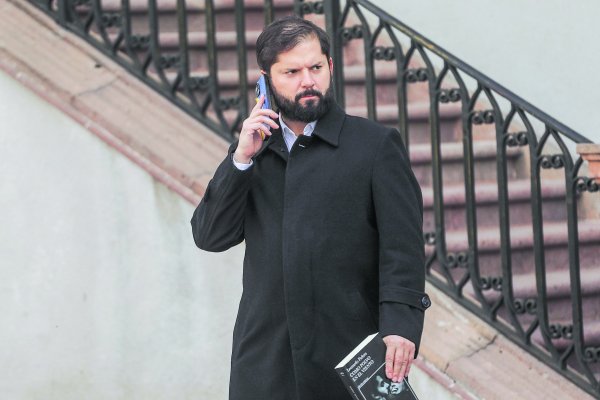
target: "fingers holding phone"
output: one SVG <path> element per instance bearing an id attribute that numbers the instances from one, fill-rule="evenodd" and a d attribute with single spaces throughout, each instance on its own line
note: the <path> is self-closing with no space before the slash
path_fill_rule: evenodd
<path id="1" fill-rule="evenodd" d="M 238 146 L 234 155 L 236 161 L 243 163 L 249 163 L 250 159 L 258 152 L 262 146 L 263 139 L 271 135 L 271 129 L 276 129 L 280 126 L 273 120 L 278 118 L 278 114 L 268 108 L 263 108 L 267 97 L 263 93 L 258 99 L 248 118 L 243 122 L 239 138 Z"/>

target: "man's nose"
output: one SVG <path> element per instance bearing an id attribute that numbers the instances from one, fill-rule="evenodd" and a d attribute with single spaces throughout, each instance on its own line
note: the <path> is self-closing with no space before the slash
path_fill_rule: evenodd
<path id="1" fill-rule="evenodd" d="M 313 78 L 309 69 L 303 69 L 302 72 L 302 79 L 301 83 L 303 87 L 308 88 L 312 87 L 315 83 Z"/>

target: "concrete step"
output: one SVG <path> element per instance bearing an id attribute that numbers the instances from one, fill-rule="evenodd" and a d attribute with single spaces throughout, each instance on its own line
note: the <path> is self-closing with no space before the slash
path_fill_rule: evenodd
<path id="1" fill-rule="evenodd" d="M 444 180 L 443 194 L 444 198 L 444 217 L 446 229 L 452 231 L 466 228 L 466 203 L 465 188 L 462 182 L 452 184 Z M 486 227 L 498 227 L 499 220 L 498 187 L 495 181 L 477 182 L 475 188 L 477 224 L 479 228 Z M 508 185 L 508 194 L 510 204 L 509 211 L 511 226 L 526 223 L 531 223 L 531 213 L 530 180 L 511 180 Z M 543 207 L 544 221 L 560 221 L 566 219 L 565 194 L 564 182 L 557 180 L 547 181 L 542 189 Z M 434 214 L 434 192 L 431 186 L 422 186 L 424 209 L 424 231 L 435 231 Z"/>
<path id="2" fill-rule="evenodd" d="M 565 221 L 550 221 L 543 224 L 544 240 L 544 253 L 547 272 L 559 271 L 568 268 L 569 262 L 567 232 L 567 225 Z M 535 271 L 535 257 L 533 249 L 533 227 L 529 224 L 510 225 L 511 243 L 511 255 L 513 274 L 526 274 Z M 482 276 L 501 276 L 500 241 L 499 227 L 480 227 L 478 233 L 479 265 Z M 596 220 L 579 221 L 579 247 L 580 267 L 582 271 L 595 268 L 600 264 L 600 221 Z M 456 253 L 467 252 L 468 246 L 468 233 L 464 230 L 447 231 L 446 236 L 447 249 L 449 253 Z M 453 270 L 453 277 L 458 281 L 467 272 L 460 267 Z M 426 246 L 426 254 L 432 254 L 434 246 Z"/>
<path id="3" fill-rule="evenodd" d="M 235 31 L 218 31 L 215 36 L 217 48 L 217 58 L 218 66 L 227 68 L 226 70 L 231 72 L 232 77 L 222 83 L 224 86 L 233 85 L 238 79 L 238 74 L 237 35 Z M 207 40 L 207 35 L 205 31 L 190 32 L 187 37 L 189 53 L 189 67 L 193 74 L 198 75 L 206 75 L 208 71 Z M 179 40 L 179 36 L 177 32 L 164 32 L 159 34 L 159 41 L 161 54 L 166 55 L 178 55 L 180 45 Z M 249 69 L 258 71 L 254 48 L 261 31 L 252 31 L 246 30 L 246 43 L 248 67 Z M 147 49 L 139 49 L 134 52 L 140 61 L 144 59 L 148 51 Z M 118 34 L 114 33 L 109 36 L 114 43 Z M 123 43 L 120 48 L 125 52 L 125 46 Z"/>
<path id="4" fill-rule="evenodd" d="M 570 284 L 571 280 L 568 268 L 558 271 L 554 271 L 546 273 L 546 293 L 548 300 L 549 319 L 551 323 L 560 323 L 563 321 L 572 321 L 571 288 Z M 600 264 L 581 271 L 580 270 L 581 278 L 582 302 L 583 317 L 585 321 L 600 321 Z M 538 292 L 535 283 L 535 274 L 531 273 L 526 275 L 518 275 L 513 278 L 513 284 L 515 296 L 522 298 L 531 298 L 536 297 Z"/>
<path id="5" fill-rule="evenodd" d="M 410 121 L 409 128 L 409 135 L 410 145 L 427 143 L 431 143 L 431 125 L 429 121 L 429 103 L 417 102 L 410 102 L 407 107 Z M 455 143 L 460 140 L 462 133 L 461 114 L 459 106 L 448 106 L 440 109 L 439 119 L 440 121 L 440 143 Z M 398 128 L 398 106 L 394 104 L 377 105 L 377 121 L 387 126 Z M 347 114 L 367 117 L 367 110 L 366 106 L 346 107 Z"/>
<path id="6" fill-rule="evenodd" d="M 492 141 L 483 141 L 475 141 L 473 147 L 473 152 L 475 163 L 475 177 L 476 181 L 490 181 L 497 179 L 497 165 L 496 160 L 497 152 L 496 143 Z M 459 142 L 444 142 L 441 147 L 441 159 L 443 164 L 442 173 L 442 178 L 443 182 L 464 182 L 464 155 L 463 144 Z M 414 173 L 423 188 L 432 184 L 432 151 L 430 143 L 411 143 L 410 150 L 411 165 Z M 522 157 L 522 152 L 517 148 L 507 148 L 507 158 L 509 163 L 513 163 Z M 515 179 L 519 178 L 515 169 L 509 169 L 509 179 Z M 428 107 L 427 103 L 424 108 Z"/>

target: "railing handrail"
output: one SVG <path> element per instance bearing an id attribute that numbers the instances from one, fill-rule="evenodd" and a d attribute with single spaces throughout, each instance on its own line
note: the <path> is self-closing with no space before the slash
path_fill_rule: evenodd
<path id="1" fill-rule="evenodd" d="M 359 4 L 380 18 L 380 20 L 399 30 L 440 57 L 457 67 L 475 79 L 484 82 L 486 86 L 508 99 L 532 115 L 564 134 L 576 143 L 592 143 L 592 141 L 554 118 L 486 75 L 419 33 L 390 14 L 376 5 L 367 0 L 354 0 L 354 2 Z"/>

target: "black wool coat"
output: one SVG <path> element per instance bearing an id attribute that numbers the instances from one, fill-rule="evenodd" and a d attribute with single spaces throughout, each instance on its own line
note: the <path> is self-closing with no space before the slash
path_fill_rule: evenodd
<path id="1" fill-rule="evenodd" d="M 210 251 L 223 251 L 245 240 L 246 246 L 243 270 L 243 292 L 234 329 L 229 396 L 231 400 L 345 400 L 351 399 L 334 370 L 335 365 L 369 334 L 380 331 L 382 335 L 397 334 L 419 344 L 423 325 L 424 311 L 430 304 L 424 291 L 424 247 L 422 235 L 422 200 L 420 188 L 410 168 L 407 152 L 397 131 L 365 119 L 347 115 L 335 104 L 330 111 L 318 121 L 313 136 L 299 136 L 289 153 L 280 131 L 276 129 L 253 159 L 253 166 L 242 172 L 231 162 L 236 143 L 217 170 L 192 218 L 193 236 L 198 247 Z"/>

